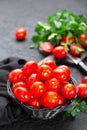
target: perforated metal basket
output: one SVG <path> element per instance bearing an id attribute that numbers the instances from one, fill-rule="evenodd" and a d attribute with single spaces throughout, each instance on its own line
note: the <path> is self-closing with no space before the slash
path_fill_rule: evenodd
<path id="1" fill-rule="evenodd" d="M 26 104 L 22 103 L 16 99 L 12 91 L 11 87 L 12 85 L 9 81 L 8 79 L 7 84 L 7 91 L 9 95 L 15 102 L 16 103 L 20 105 L 31 117 L 35 118 L 44 119 L 42 120 L 50 119 L 56 116 L 66 108 L 68 104 L 69 105 L 70 104 L 70 100 L 68 100 L 66 104 L 62 106 L 60 106 L 53 108 L 35 108 Z M 71 77 L 69 82 L 74 84 L 76 87 L 76 82 L 74 78 L 72 77 Z"/>

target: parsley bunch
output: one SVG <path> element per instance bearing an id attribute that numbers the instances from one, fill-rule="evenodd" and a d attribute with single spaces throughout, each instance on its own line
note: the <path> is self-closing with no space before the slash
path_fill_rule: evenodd
<path id="1" fill-rule="evenodd" d="M 64 9 L 57 13 L 51 14 L 53 15 L 48 16 L 47 21 L 48 22 L 42 23 L 44 22 L 39 22 L 36 24 L 35 29 L 36 35 L 32 36 L 32 45 L 31 43 L 30 48 L 39 48 L 39 47 L 42 42 L 48 41 L 52 43 L 54 47 L 55 46 L 60 44 L 60 39 L 61 41 L 62 36 L 73 37 L 75 38 L 76 43 L 80 43 L 80 42 L 78 38 L 79 35 L 82 34 L 87 34 L 87 19 L 82 15 L 76 15 L 72 12 L 67 11 L 69 10 Z"/>

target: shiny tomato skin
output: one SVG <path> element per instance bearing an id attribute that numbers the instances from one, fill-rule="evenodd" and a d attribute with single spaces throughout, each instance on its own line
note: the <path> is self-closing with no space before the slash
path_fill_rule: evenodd
<path id="1" fill-rule="evenodd" d="M 25 39 L 25 38 L 27 34 L 27 30 L 24 28 L 18 28 L 15 33 L 15 35 L 16 39 L 21 40 Z"/>
<path id="2" fill-rule="evenodd" d="M 50 78 L 51 78 L 52 74 L 52 68 L 50 66 L 43 64 L 38 67 L 38 72 L 37 73 L 40 79 L 42 80 L 46 80 Z"/>
<path id="3" fill-rule="evenodd" d="M 76 95 L 76 89 L 74 85 L 70 83 L 69 83 L 65 85 L 64 85 L 61 90 L 62 95 L 67 99 L 71 99 L 75 97 Z"/>
<path id="4" fill-rule="evenodd" d="M 11 71 L 8 76 L 9 81 L 13 83 L 19 82 L 23 80 L 24 78 L 24 74 L 22 69 L 15 69 Z"/>
<path id="5" fill-rule="evenodd" d="M 29 90 L 25 87 L 19 85 L 21 84 L 15 83 L 12 88 L 12 90 L 14 94 L 14 95 L 18 101 L 19 100 L 21 102 L 26 102 L 30 99 L 30 95 Z"/>
<path id="6" fill-rule="evenodd" d="M 52 52 L 53 48 L 53 46 L 51 42 L 43 42 L 40 46 L 40 50 L 45 53 L 50 54 Z"/>
<path id="7" fill-rule="evenodd" d="M 81 83 L 77 85 L 78 91 L 77 95 L 82 98 L 87 98 L 87 84 L 83 83 Z"/>
<path id="8" fill-rule="evenodd" d="M 50 79 L 45 82 L 46 88 L 47 86 L 47 91 L 51 91 L 58 92 L 60 91 L 60 81 L 55 78 L 52 78 Z"/>
<path id="9" fill-rule="evenodd" d="M 66 102 L 66 100 L 62 94 L 58 94 L 58 106 L 61 106 L 65 104 Z"/>
<path id="10" fill-rule="evenodd" d="M 28 105 L 33 107 L 36 108 L 40 108 L 41 107 L 41 103 L 39 98 L 30 98 L 30 99 L 27 103 Z"/>
<path id="11" fill-rule="evenodd" d="M 26 62 L 23 67 L 24 74 L 28 77 L 33 73 L 36 73 L 38 69 L 38 65 L 36 61 L 32 60 L 30 60 Z"/>
<path id="12" fill-rule="evenodd" d="M 66 65 L 60 65 L 57 67 L 63 69 L 63 70 L 66 74 L 66 81 L 69 81 L 71 74 L 71 69 Z"/>
<path id="13" fill-rule="evenodd" d="M 54 57 L 62 59 L 66 57 L 67 56 L 67 52 L 64 47 L 65 46 L 57 46 L 53 49 L 53 53 Z"/>
<path id="14" fill-rule="evenodd" d="M 87 34 L 81 34 L 79 37 L 80 40 L 84 42 L 85 43 L 80 44 L 84 47 L 87 48 Z"/>
<path id="15" fill-rule="evenodd" d="M 45 92 L 46 91 L 46 87 L 43 82 L 39 81 L 37 81 L 33 83 L 30 87 L 30 95 L 36 98 L 38 98 L 42 96 Z"/>
<path id="16" fill-rule="evenodd" d="M 70 45 L 70 51 L 71 55 L 75 56 L 79 56 L 83 50 L 82 46 L 78 44 L 74 44 L 74 43 Z"/>
<path id="17" fill-rule="evenodd" d="M 55 69 L 57 66 L 55 61 L 50 59 L 47 59 L 41 63 L 44 64 L 45 64 L 49 66 L 53 69 Z"/>
<path id="18" fill-rule="evenodd" d="M 67 81 L 69 81 L 71 73 L 69 68 L 66 66 L 64 69 L 64 66 L 60 65 L 62 66 L 59 66 L 55 69 L 54 69 L 52 74 L 53 76 L 54 77 L 58 79 L 58 80 L 62 82 Z"/>
<path id="19" fill-rule="evenodd" d="M 43 107 L 49 108 L 53 108 L 57 106 L 58 106 L 58 94 L 56 92 L 50 91 L 46 91 L 48 92 L 45 92 L 43 96 L 41 98 L 41 103 Z"/>
<path id="20" fill-rule="evenodd" d="M 13 91 L 16 91 L 16 88 L 20 87 L 27 88 L 27 84 L 26 83 L 21 81 L 21 82 L 14 83 L 13 87 L 14 86 L 12 89 Z M 13 89 L 14 89 L 15 90 L 13 90 Z"/>
<path id="21" fill-rule="evenodd" d="M 38 77 L 37 73 L 34 73 L 30 75 L 27 80 L 28 87 L 32 85 L 34 82 L 39 81 L 40 81 L 39 77 Z"/>
<path id="22" fill-rule="evenodd" d="M 87 75 L 85 76 L 83 76 L 81 82 L 87 84 Z"/>

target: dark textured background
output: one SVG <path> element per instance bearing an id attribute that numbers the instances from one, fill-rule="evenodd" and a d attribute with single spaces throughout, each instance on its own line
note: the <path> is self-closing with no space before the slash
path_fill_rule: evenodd
<path id="1" fill-rule="evenodd" d="M 87 17 L 87 0 L 0 0 L 0 60 L 2 60 L 9 57 L 14 56 L 21 58 L 23 58 L 27 60 L 30 59 L 36 60 L 37 62 L 41 61 L 44 57 L 38 52 L 38 50 L 33 49 L 29 49 L 29 47 L 31 43 L 31 38 L 34 33 L 34 28 L 36 24 L 38 21 L 42 21 L 42 22 L 46 21 L 47 16 L 51 14 L 59 11 L 62 9 L 69 9 L 67 10 L 72 11 L 76 14 L 84 14 L 85 17 Z M 77 117 L 74 120 L 70 119 L 66 121 L 63 121 L 59 120 L 56 116 L 56 118 L 49 121 L 44 121 L 31 119 L 31 120 L 26 116 L 24 119 L 12 124 L 13 125 L 5 126 L 1 127 L 0 130 L 45 130 L 86 130 L 87 128 L 87 114 L 85 113 L 79 113 Z M 25 41 L 21 42 L 16 41 L 14 35 L 15 30 L 19 27 L 25 27 L 28 31 L 27 39 Z M 82 76 L 83 76 L 81 72 L 74 66 L 70 68 L 72 69 L 72 74 L 78 83 L 79 83 Z"/>

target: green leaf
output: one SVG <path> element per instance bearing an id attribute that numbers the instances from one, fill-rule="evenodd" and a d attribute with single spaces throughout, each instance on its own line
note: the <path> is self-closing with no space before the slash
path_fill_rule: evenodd
<path id="1" fill-rule="evenodd" d="M 32 37 L 32 41 L 37 42 L 39 42 L 40 38 L 39 35 L 35 35 Z"/>
<path id="2" fill-rule="evenodd" d="M 50 28 L 50 26 L 46 23 L 38 22 L 35 28 L 35 32 L 40 32 L 45 30 L 49 30 Z"/>
<path id="3" fill-rule="evenodd" d="M 86 112 L 87 112 L 87 103 L 84 101 L 83 101 L 79 103 L 78 108 L 81 110 L 79 111 Z"/>
<path id="4" fill-rule="evenodd" d="M 75 43 L 80 44 L 82 43 L 80 42 L 81 43 L 77 42 L 80 40 L 78 38 L 80 34 L 87 34 L 87 19 L 82 15 L 77 15 L 72 12 L 70 12 L 66 9 L 64 9 L 59 12 L 53 14 L 49 16 L 48 15 L 47 22 L 43 23 L 45 22 L 38 22 L 35 27 L 36 36 L 32 36 L 32 41 L 35 42 L 36 42 L 35 46 L 35 48 L 37 43 L 38 44 L 37 47 L 39 47 L 40 43 L 39 45 L 38 43 L 46 41 L 50 41 L 55 46 L 60 44 L 60 39 L 61 41 L 62 36 L 72 37 L 72 35 L 75 39 Z M 69 49 L 69 44 L 66 47 L 68 51 Z"/>
<path id="5" fill-rule="evenodd" d="M 52 34 L 48 36 L 48 40 L 50 40 L 54 38 L 56 37 L 54 36 L 58 35 L 56 33 L 52 33 Z"/>
<path id="6" fill-rule="evenodd" d="M 77 109 L 73 109 L 71 112 L 71 115 L 74 117 L 76 117 L 78 113 Z"/>
<path id="7" fill-rule="evenodd" d="M 32 42 L 32 44 L 30 46 L 31 49 L 35 48 L 39 48 L 39 43 L 37 42 Z"/>
<path id="8" fill-rule="evenodd" d="M 55 20 L 54 19 L 54 23 L 55 27 L 59 29 L 62 25 L 62 23 Z"/>

